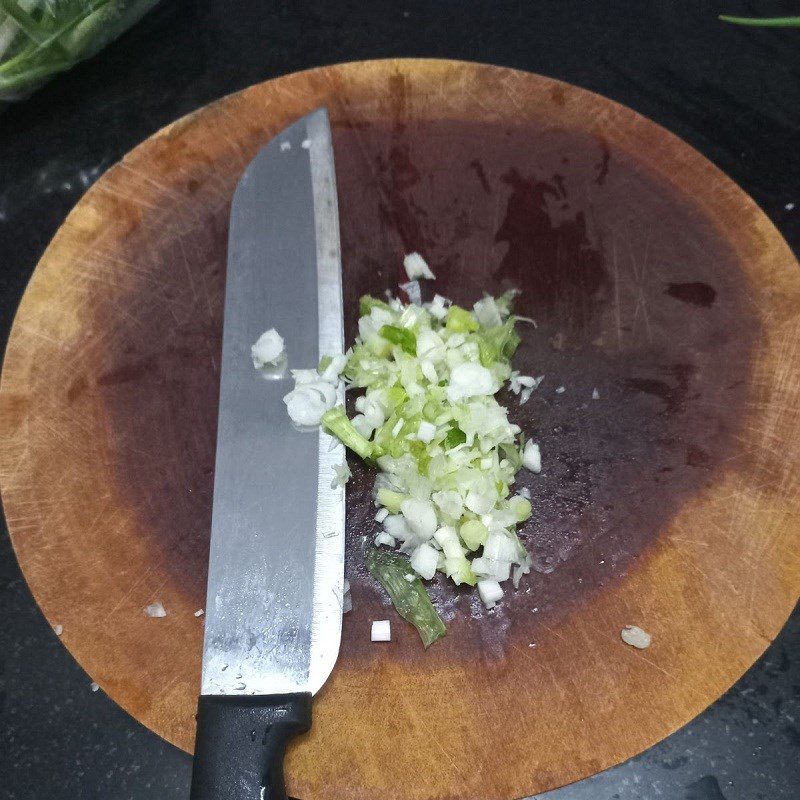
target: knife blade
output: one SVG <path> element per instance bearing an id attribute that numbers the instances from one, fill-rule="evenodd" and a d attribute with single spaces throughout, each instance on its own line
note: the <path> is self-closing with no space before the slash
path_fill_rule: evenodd
<path id="1" fill-rule="evenodd" d="M 254 370 L 249 348 L 264 330 L 273 327 L 285 335 L 288 365 L 292 368 L 316 367 L 321 356 L 343 353 L 341 263 L 335 175 L 330 127 L 326 110 L 322 107 L 294 123 L 269 142 L 247 167 L 236 188 L 231 209 L 223 334 L 216 462 L 200 701 L 191 798 L 200 800 L 285 798 L 281 762 L 287 739 L 310 726 L 310 698 L 328 677 L 338 654 L 341 629 L 344 550 L 344 489 L 331 487 L 334 466 L 344 461 L 343 446 L 323 431 L 301 432 L 291 426 L 282 398 L 290 389 L 288 374 L 267 376 Z"/>

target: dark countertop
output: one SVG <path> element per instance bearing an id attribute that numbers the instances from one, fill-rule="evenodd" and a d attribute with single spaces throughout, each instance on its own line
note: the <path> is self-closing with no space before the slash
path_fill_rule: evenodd
<path id="1" fill-rule="evenodd" d="M 754 197 L 798 254 L 800 238 L 800 30 L 739 29 L 716 21 L 717 13 L 784 15 L 799 12 L 796 2 L 605 1 L 536 3 L 464 0 L 455 3 L 375 0 L 363 12 L 344 0 L 301 2 L 172 0 L 102 54 L 45 87 L 29 101 L 0 113 L 0 341 L 5 342 L 15 309 L 35 263 L 63 219 L 89 185 L 128 150 L 168 122 L 224 94 L 277 75 L 324 63 L 392 56 L 435 56 L 489 62 L 541 73 L 586 87 L 626 104 L 677 133 L 718 165 Z M 187 798 L 191 759 L 146 730 L 101 693 L 90 692 L 90 680 L 60 644 L 37 608 L 21 576 L 6 531 L 1 529 L 0 550 L 0 798 L 27 800 Z M 800 794 L 800 613 L 798 609 L 766 654 L 724 697 L 682 730 L 632 761 L 581 783 L 546 795 L 549 800 L 602 800 L 663 797 L 684 800 L 787 800 Z"/>

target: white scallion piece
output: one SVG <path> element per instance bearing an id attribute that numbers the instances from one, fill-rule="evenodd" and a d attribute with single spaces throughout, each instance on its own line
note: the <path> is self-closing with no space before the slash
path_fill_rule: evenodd
<path id="1" fill-rule="evenodd" d="M 621 631 L 621 638 L 627 644 L 637 649 L 645 649 L 650 646 L 652 639 L 651 635 L 639 627 L 632 625 L 627 625 Z"/>
<path id="2" fill-rule="evenodd" d="M 385 507 L 381 507 L 375 515 L 374 520 L 379 523 L 383 523 L 386 518 L 389 514 L 389 510 Z"/>
<path id="3" fill-rule="evenodd" d="M 416 548 L 411 555 L 410 562 L 413 569 L 424 579 L 428 580 L 432 579 L 436 571 L 438 562 L 438 552 L 427 543 L 423 543 Z"/>
<path id="4" fill-rule="evenodd" d="M 198 618 L 204 616 L 205 613 L 203 608 L 199 609 L 194 612 L 194 616 Z"/>
<path id="5" fill-rule="evenodd" d="M 160 601 L 156 601 L 153 603 L 148 605 L 145 609 L 145 613 L 148 617 L 155 618 L 160 618 L 164 617 L 168 614 Z"/>
<path id="6" fill-rule="evenodd" d="M 493 608 L 496 604 L 503 596 L 503 591 L 498 582 L 494 580 L 479 580 L 477 584 L 480 597 L 485 606 L 489 609 Z"/>
<path id="7" fill-rule="evenodd" d="M 405 291 L 411 303 L 415 305 L 422 305 L 422 297 L 420 283 L 416 280 L 412 280 L 406 283 L 400 284 L 399 288 Z"/>
<path id="8" fill-rule="evenodd" d="M 260 335 L 258 339 L 251 347 L 251 355 L 254 368 L 259 369 L 270 366 L 276 366 L 285 360 L 286 356 L 284 338 L 273 328 Z"/>
<path id="9" fill-rule="evenodd" d="M 428 359 L 423 359 L 420 363 L 421 370 L 425 378 L 432 384 L 438 383 L 438 377 L 435 366 L 432 360 Z"/>
<path id="10" fill-rule="evenodd" d="M 385 531 L 394 539 L 404 542 L 414 537 L 405 519 L 401 514 L 397 515 L 391 515 L 387 516 L 383 523 Z"/>
<path id="11" fill-rule="evenodd" d="M 349 613 L 352 609 L 352 599 L 349 580 L 345 579 L 343 585 L 342 613 Z"/>
<path id="12" fill-rule="evenodd" d="M 437 516 L 434 506 L 430 501 L 414 499 L 403 500 L 400 507 L 403 516 L 412 532 L 421 540 L 426 540 L 433 536 L 437 528 Z"/>
<path id="13" fill-rule="evenodd" d="M 417 439 L 425 443 L 430 443 L 436 434 L 436 426 L 427 421 L 424 420 L 420 422 L 417 434 Z"/>
<path id="14" fill-rule="evenodd" d="M 283 400 L 287 407 L 287 412 L 294 423 L 300 427 L 307 428 L 319 425 L 322 415 L 336 404 L 337 398 L 336 388 L 326 381 L 319 380 L 315 382 L 301 385 L 284 396 Z"/>
<path id="15" fill-rule="evenodd" d="M 403 265 L 410 282 L 421 278 L 434 280 L 436 277 L 422 256 L 416 251 L 406 255 L 403 262 Z"/>
<path id="16" fill-rule="evenodd" d="M 351 476 L 351 471 L 345 459 L 340 465 L 334 465 L 334 477 L 331 483 L 331 488 L 334 489 L 342 487 L 342 489 L 349 480 Z"/>
<path id="17" fill-rule="evenodd" d="M 57 636 L 61 636 L 63 632 L 63 626 L 60 624 L 56 624 L 53 628 L 54 632 Z"/>
<path id="18" fill-rule="evenodd" d="M 376 535 L 374 540 L 376 545 L 385 545 L 389 547 L 396 547 L 396 539 L 392 536 L 384 531 L 381 531 Z"/>
<path id="19" fill-rule="evenodd" d="M 378 620 L 372 622 L 371 629 L 371 641 L 376 642 L 387 642 L 391 641 L 391 628 L 389 620 Z"/>
<path id="20" fill-rule="evenodd" d="M 447 306 L 450 305 L 450 301 L 436 293 L 432 302 L 427 307 L 430 314 L 435 318 L 442 321 L 447 315 Z"/>
<path id="21" fill-rule="evenodd" d="M 594 388 L 592 392 L 592 400 L 599 400 L 600 396 L 599 392 L 597 388 Z"/>
<path id="22" fill-rule="evenodd" d="M 518 589 L 521 578 L 525 575 L 530 573 L 532 561 L 530 555 L 526 554 L 524 561 L 514 566 L 512 573 L 512 583 L 515 589 Z"/>
<path id="23" fill-rule="evenodd" d="M 503 321 L 501 314 L 493 297 L 486 295 L 483 298 L 474 304 L 473 309 L 476 318 L 483 328 L 490 328 L 502 325 Z"/>
<path id="24" fill-rule="evenodd" d="M 461 559 L 465 558 L 465 550 L 461 545 L 455 527 L 447 525 L 438 529 L 434 535 L 434 539 L 442 549 L 446 558 Z"/>
<path id="25" fill-rule="evenodd" d="M 320 374 L 320 378 L 324 381 L 328 382 L 335 386 L 338 385 L 339 377 L 347 362 L 347 357 L 343 354 L 339 354 L 331 357 L 329 363 Z"/>
<path id="26" fill-rule="evenodd" d="M 541 472 L 541 454 L 539 445 L 530 440 L 525 445 L 523 453 L 522 462 L 525 467 L 532 472 L 537 474 Z"/>
<path id="27" fill-rule="evenodd" d="M 447 390 L 447 396 L 451 403 L 455 403 L 467 398 L 477 396 L 486 396 L 495 394 L 498 388 L 490 371 L 478 363 L 462 363 L 451 370 L 450 381 Z"/>
<path id="28" fill-rule="evenodd" d="M 558 386 L 555 391 L 557 394 L 561 394 L 565 392 L 566 390 L 564 386 Z"/>

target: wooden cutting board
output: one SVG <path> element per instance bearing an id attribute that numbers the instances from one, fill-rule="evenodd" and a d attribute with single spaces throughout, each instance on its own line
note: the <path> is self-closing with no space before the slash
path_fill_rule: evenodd
<path id="1" fill-rule="evenodd" d="M 534 514 L 522 533 L 533 555 L 534 572 L 493 614 L 466 593 L 433 587 L 450 633 L 427 652 L 364 574 L 359 538 L 374 532 L 370 474 L 357 467 L 348 494 L 348 567 L 355 609 L 345 617 L 340 660 L 316 702 L 314 730 L 290 751 L 287 768 L 290 790 L 299 797 L 374 800 L 382 798 L 518 798 L 581 778 L 636 754 L 690 720 L 731 685 L 768 645 L 797 601 L 800 569 L 800 271 L 787 245 L 753 201 L 697 152 L 658 126 L 607 99 L 544 77 L 468 63 L 402 59 L 344 65 L 282 77 L 223 99 L 163 129 L 107 172 L 77 205 L 45 253 L 25 294 L 8 344 L 0 393 L 0 473 L 7 519 L 22 569 L 48 620 L 64 626 L 63 642 L 108 695 L 151 729 L 187 751 L 192 749 L 203 623 L 193 612 L 203 607 L 211 498 L 227 219 L 232 190 L 246 163 L 276 131 L 320 104 L 329 107 L 334 126 L 349 335 L 353 336 L 357 295 L 396 287 L 404 252 L 422 251 L 438 275 L 437 290 L 465 304 L 513 285 L 523 289 L 519 308 L 539 324 L 526 327 L 516 365 L 546 379 L 526 407 L 507 397 L 514 417 L 543 447 L 544 472 L 520 476 L 533 495 Z M 653 635 L 652 647 L 641 652 L 621 643 L 620 628 L 637 623 Z M 370 644 L 369 620 L 392 618 L 392 643 Z M 142 609 L 158 599 L 168 616 L 151 620 Z"/>

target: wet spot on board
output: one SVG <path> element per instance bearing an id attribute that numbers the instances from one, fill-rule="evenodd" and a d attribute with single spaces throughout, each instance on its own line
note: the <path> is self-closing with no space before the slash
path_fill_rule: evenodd
<path id="1" fill-rule="evenodd" d="M 88 383 L 85 376 L 81 376 L 72 382 L 67 391 L 67 400 L 71 403 L 78 399 L 85 392 L 88 387 Z"/>
<path id="2" fill-rule="evenodd" d="M 611 153 L 607 141 L 601 136 L 597 137 L 601 152 L 601 160 L 596 164 L 595 168 L 597 172 L 595 179 L 595 183 L 599 185 L 603 185 L 609 172 L 609 167 L 611 159 Z"/>
<path id="3" fill-rule="evenodd" d="M 695 369 L 692 365 L 684 364 L 677 364 L 667 369 L 674 381 L 674 385 L 663 380 L 643 377 L 630 378 L 626 381 L 626 385 L 633 390 L 654 396 L 663 401 L 667 412 L 675 412 L 682 409 L 688 395 L 690 379 Z"/>
<path id="4" fill-rule="evenodd" d="M 407 95 L 406 76 L 399 72 L 390 76 L 388 80 L 388 91 L 390 102 L 391 115 L 394 120 L 394 129 L 396 133 L 402 132 L 406 128 L 402 120 L 405 116 L 406 100 Z"/>
<path id="5" fill-rule="evenodd" d="M 114 369 L 100 375 L 97 379 L 98 386 L 108 386 L 125 383 L 137 380 L 141 378 L 148 373 L 152 372 L 157 363 L 155 356 L 149 356 L 138 361 L 122 365 Z"/>
<path id="6" fill-rule="evenodd" d="M 555 105 L 559 107 L 563 107 L 566 103 L 566 98 L 565 93 L 562 87 L 558 86 L 554 86 L 550 92 L 550 96 L 552 101 Z"/>
<path id="7" fill-rule="evenodd" d="M 594 298 L 601 288 L 609 284 L 602 254 L 588 239 L 586 218 L 581 211 L 572 218 L 556 219 L 548 207 L 551 200 L 560 201 L 565 195 L 563 183 L 554 178 L 552 183 L 531 176 L 525 177 L 512 167 L 500 179 L 511 189 L 504 216 L 495 236 L 495 241 L 508 244 L 508 251 L 494 274 L 496 279 L 522 282 L 520 287 L 534 305 L 535 313 L 563 317 L 574 327 L 583 328 L 594 313 Z"/>
<path id="8" fill-rule="evenodd" d="M 791 725 L 787 725 L 782 729 L 784 734 L 792 745 L 800 749 L 800 732 L 797 727 Z"/>
<path id="9" fill-rule="evenodd" d="M 473 159 L 469 164 L 469 166 L 476 174 L 484 191 L 488 194 L 492 191 L 491 190 L 485 171 L 481 163 L 478 159 Z"/>
<path id="10" fill-rule="evenodd" d="M 665 293 L 670 296 L 682 302 L 701 307 L 708 308 L 714 303 L 717 293 L 715 289 L 706 283 L 697 281 L 698 282 L 674 283 L 669 283 Z"/>
<path id="11" fill-rule="evenodd" d="M 689 757 L 685 755 L 681 755 L 671 760 L 666 760 L 661 763 L 662 767 L 668 770 L 674 770 L 686 765 L 689 761 Z"/>
<path id="12" fill-rule="evenodd" d="M 384 172 L 388 171 L 391 182 L 392 188 L 398 192 L 404 192 L 420 182 L 420 172 L 412 162 L 409 153 L 409 145 L 395 146 L 389 151 L 388 164 L 378 159 L 379 168 Z"/>
<path id="13" fill-rule="evenodd" d="M 381 197 L 378 205 L 383 223 L 396 230 L 402 242 L 404 252 L 425 251 L 425 240 L 419 220 L 419 215 L 414 198 L 408 196 L 408 190 L 417 185 L 421 179 L 420 173 L 409 157 L 409 147 L 405 146 L 394 146 L 390 149 L 386 158 L 379 156 L 376 161 L 380 178 L 379 188 Z"/>
<path id="14" fill-rule="evenodd" d="M 688 445 L 686 452 L 685 462 L 687 466 L 706 467 L 711 466 L 712 461 L 708 453 L 701 448 L 693 445 Z"/>

